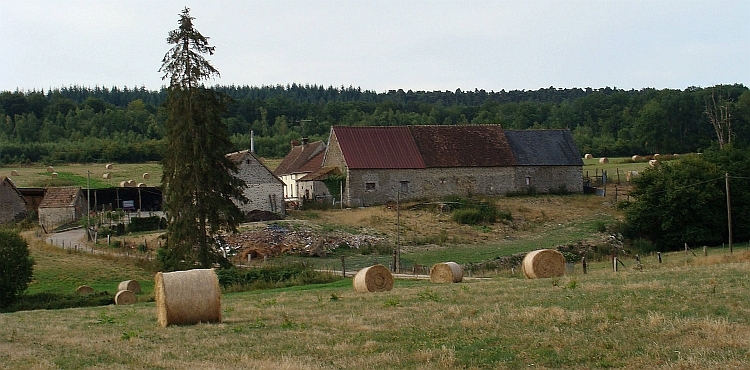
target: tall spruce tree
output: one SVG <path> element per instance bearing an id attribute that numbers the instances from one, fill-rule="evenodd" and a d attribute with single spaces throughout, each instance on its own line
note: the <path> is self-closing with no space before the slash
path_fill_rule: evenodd
<path id="1" fill-rule="evenodd" d="M 209 38 L 204 36 L 194 28 L 188 7 L 180 13 L 179 27 L 168 34 L 167 42 L 173 46 L 164 56 L 159 72 L 164 72 L 163 79 L 169 79 L 168 95 L 165 104 L 168 114 L 166 125 L 166 149 L 162 160 L 163 170 L 162 184 L 164 197 L 164 205 L 168 221 L 166 246 L 159 252 L 159 260 L 165 270 L 175 270 L 191 268 L 197 264 L 204 268 L 210 267 L 217 262 L 224 262 L 217 248 L 222 233 L 235 232 L 244 215 L 234 201 L 247 202 L 243 194 L 244 181 L 235 176 L 238 168 L 225 154 L 233 150 L 227 128 L 220 118 L 226 110 L 227 97 L 204 86 L 202 82 L 220 75 L 203 55 L 212 55 L 215 47 L 208 44 Z"/>

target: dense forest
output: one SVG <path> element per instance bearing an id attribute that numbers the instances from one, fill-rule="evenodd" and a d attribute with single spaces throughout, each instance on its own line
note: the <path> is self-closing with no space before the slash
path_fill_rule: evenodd
<path id="1" fill-rule="evenodd" d="M 251 130 L 255 136 L 255 148 L 258 155 L 271 158 L 283 157 L 290 149 L 289 141 L 307 137 L 311 140 L 326 140 L 331 126 L 498 124 L 507 129 L 569 128 L 581 152 L 601 156 L 629 156 L 635 154 L 700 152 L 717 144 L 718 136 L 710 117 L 724 118 L 724 141 L 745 148 L 750 142 L 750 92 L 743 84 L 721 85 L 706 88 L 625 90 L 614 88 L 561 89 L 552 87 L 533 91 L 413 91 L 393 90 L 381 93 L 350 87 L 329 87 L 293 84 L 284 86 L 214 86 L 215 90 L 226 94 L 231 104 L 223 119 L 227 126 L 236 150 L 249 149 Z M 0 93 L 0 164 L 32 162 L 138 162 L 160 160 L 164 142 L 166 113 L 163 106 L 167 90 L 151 91 L 144 88 L 111 88 L 74 86 L 45 91 L 6 91 Z"/>

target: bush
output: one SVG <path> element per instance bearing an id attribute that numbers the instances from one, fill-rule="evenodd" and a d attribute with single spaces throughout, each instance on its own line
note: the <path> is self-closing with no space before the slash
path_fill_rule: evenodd
<path id="1" fill-rule="evenodd" d="M 138 232 L 158 230 L 162 229 L 166 229 L 166 219 L 155 216 L 149 217 L 137 217 L 131 218 L 130 222 L 127 226 L 127 232 Z"/>
<path id="2" fill-rule="evenodd" d="M 220 285 L 225 289 L 232 288 L 233 291 L 283 287 L 288 286 L 323 283 L 327 283 L 337 280 L 338 278 L 326 273 L 317 271 L 310 267 L 300 263 L 297 263 L 285 266 L 276 266 L 270 265 L 259 268 L 241 269 L 234 267 L 218 269 L 217 274 Z"/>
<path id="3" fill-rule="evenodd" d="M 20 294 L 24 292 L 32 279 L 33 269 L 33 260 L 30 256 L 27 242 L 17 232 L 8 230 L 0 230 L 0 307 L 4 307 L 14 302 Z"/>

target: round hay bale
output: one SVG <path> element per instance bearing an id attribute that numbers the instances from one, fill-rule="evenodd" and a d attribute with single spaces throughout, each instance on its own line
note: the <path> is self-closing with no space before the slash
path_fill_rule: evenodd
<path id="1" fill-rule="evenodd" d="M 150 174 L 148 173 L 143 173 L 142 178 L 144 179 L 148 179 L 150 178 Z"/>
<path id="2" fill-rule="evenodd" d="M 609 159 L 606 157 L 603 157 L 599 158 L 599 163 L 601 164 L 605 164 L 609 163 Z"/>
<path id="3" fill-rule="evenodd" d="M 587 154 L 589 153 L 585 154 L 585 159 L 592 159 L 594 158 L 592 154 Z"/>
<path id="4" fill-rule="evenodd" d="M 641 160 L 643 158 L 639 155 L 633 155 L 631 158 L 632 161 L 636 162 Z"/>
<path id="5" fill-rule="evenodd" d="M 660 154 L 657 153 L 653 155 L 653 159 L 656 160 L 658 160 L 660 158 Z"/>
<path id="6" fill-rule="evenodd" d="M 57 172 L 53 172 L 51 175 L 52 178 L 56 178 L 58 177 L 58 173 Z"/>
<path id="7" fill-rule="evenodd" d="M 138 187 L 140 188 L 148 186 L 144 183 L 138 183 L 137 186 Z"/>
<path id="8" fill-rule="evenodd" d="M 537 278 L 546 278 L 559 276 L 563 276 L 565 271 L 565 258 L 559 251 L 548 249 L 540 249 L 528 253 L 524 258 L 522 264 L 522 269 L 526 277 L 530 279 Z"/>
<path id="9" fill-rule="evenodd" d="M 430 270 L 430 281 L 433 283 L 457 283 L 462 281 L 463 275 L 463 271 L 460 265 L 454 262 L 448 262 L 444 263 L 438 263 L 432 266 Z"/>
<path id="10" fill-rule="evenodd" d="M 137 294 L 141 293 L 141 288 L 139 282 L 136 280 L 127 280 L 119 283 L 117 291 L 129 290 L 135 294 Z"/>
<path id="11" fill-rule="evenodd" d="M 46 169 L 46 171 L 51 173 L 54 172 L 54 168 L 52 166 L 48 166 Z"/>
<path id="12" fill-rule="evenodd" d="M 353 280 L 353 286 L 355 291 L 360 293 L 373 292 L 383 292 L 392 290 L 394 283 L 393 277 L 389 270 L 382 265 L 378 264 L 359 270 Z"/>
<path id="13" fill-rule="evenodd" d="M 119 185 L 121 187 L 126 187 L 127 185 L 127 181 L 121 181 Z"/>
<path id="14" fill-rule="evenodd" d="M 650 160 L 649 161 L 649 166 L 652 167 L 658 167 L 660 164 L 658 160 L 654 159 Z"/>
<path id="15" fill-rule="evenodd" d="M 137 301 L 135 294 L 131 291 L 127 290 L 120 290 L 115 296 L 114 300 L 116 305 L 127 305 L 136 303 Z"/>
<path id="16" fill-rule="evenodd" d="M 109 173 L 104 173 L 102 176 L 103 179 L 109 179 L 111 178 L 111 174 Z"/>
<path id="17" fill-rule="evenodd" d="M 171 325 L 195 324 L 201 322 L 221 322 L 221 293 L 217 276 L 213 269 L 194 269 L 194 270 L 170 272 L 166 273 L 158 272 L 155 277 L 155 298 L 157 310 L 157 321 L 160 326 L 165 327 Z"/>
<path id="18" fill-rule="evenodd" d="M 76 290 L 76 294 L 79 295 L 89 295 L 94 293 L 94 289 L 89 286 L 85 285 L 80 285 Z"/>
<path id="19" fill-rule="evenodd" d="M 11 171 L 11 176 L 17 176 L 19 175 L 18 171 L 14 170 Z"/>
<path id="20" fill-rule="evenodd" d="M 106 164 L 105 167 L 108 170 L 112 170 L 113 168 L 113 164 L 109 163 L 110 164 Z"/>
<path id="21" fill-rule="evenodd" d="M 132 179 L 127 181 L 127 185 L 126 186 L 130 187 L 134 187 L 136 186 L 136 182 Z"/>

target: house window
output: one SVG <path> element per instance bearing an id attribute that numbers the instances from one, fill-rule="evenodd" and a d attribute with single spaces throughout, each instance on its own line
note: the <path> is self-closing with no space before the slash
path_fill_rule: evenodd
<path id="1" fill-rule="evenodd" d="M 376 183 L 374 182 L 366 182 L 365 185 L 365 191 L 375 191 L 376 187 Z"/>
<path id="2" fill-rule="evenodd" d="M 409 188 L 409 181 L 400 181 L 400 192 L 408 192 Z"/>
<path id="3" fill-rule="evenodd" d="M 525 176 L 525 184 L 528 186 L 532 184 L 530 184 L 531 182 L 531 177 L 527 176 L 526 178 Z"/>

